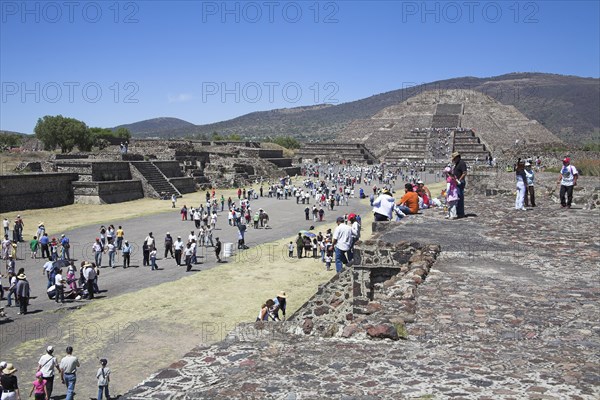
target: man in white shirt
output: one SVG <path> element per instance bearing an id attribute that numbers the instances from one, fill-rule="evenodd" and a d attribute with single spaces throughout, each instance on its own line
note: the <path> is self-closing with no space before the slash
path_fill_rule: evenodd
<path id="1" fill-rule="evenodd" d="M 177 266 L 181 265 L 181 263 L 182 253 L 185 245 L 182 241 L 181 236 L 178 236 L 173 246 L 175 251 L 175 259 Z"/>
<path id="2" fill-rule="evenodd" d="M 59 298 L 61 303 L 64 303 L 64 285 L 66 282 L 63 277 L 62 274 L 62 270 L 63 269 L 59 268 L 56 274 L 54 279 L 55 291 L 55 299 L 56 303 L 59 303 Z"/>
<path id="3" fill-rule="evenodd" d="M 336 221 L 337 225 L 333 233 L 333 243 L 335 251 L 335 256 L 336 272 L 339 274 L 342 270 L 342 264 L 348 265 L 348 260 L 347 255 L 352 245 L 352 230 L 350 226 L 344 223 L 344 217 L 338 217 Z"/>
<path id="4" fill-rule="evenodd" d="M 84 270 L 83 274 L 86 281 L 86 285 L 88 292 L 88 299 L 91 299 L 90 300 L 94 298 L 94 282 L 97 276 L 95 269 L 94 269 L 92 264 L 88 263 L 87 263 L 83 265 Z"/>
<path id="5" fill-rule="evenodd" d="M 54 375 L 54 368 L 56 368 L 60 374 L 61 371 L 57 361 L 56 357 L 53 356 L 53 346 L 47 346 L 47 353 L 41 356 L 38 362 L 38 366 L 37 371 L 41 371 L 43 378 L 46 382 L 46 387 L 48 398 L 50 400 L 52 393 L 53 389 Z"/>

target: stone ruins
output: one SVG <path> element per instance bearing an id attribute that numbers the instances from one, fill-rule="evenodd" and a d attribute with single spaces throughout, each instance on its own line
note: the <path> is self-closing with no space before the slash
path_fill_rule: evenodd
<path id="1" fill-rule="evenodd" d="M 354 120 L 338 137 L 340 143 L 306 143 L 298 154 L 303 161 L 336 161 L 343 160 L 354 162 L 364 159 L 368 162 L 384 162 L 389 163 L 418 162 L 433 166 L 439 166 L 447 163 L 452 152 L 459 151 L 467 162 L 484 162 L 489 158 L 496 158 L 500 161 L 510 158 L 504 151 L 517 147 L 530 146 L 546 147 L 564 143 L 561 140 L 536 121 L 528 119 L 513 106 L 504 105 L 483 93 L 467 90 L 442 90 L 423 92 L 399 104 L 385 108 L 369 119 Z"/>
<path id="2" fill-rule="evenodd" d="M 55 207 L 75 203 L 95 204 L 123 202 L 145 197 L 162 198 L 194 192 L 199 188 L 214 187 L 240 187 L 262 179 L 267 181 L 274 178 L 300 173 L 300 168 L 292 165 L 292 159 L 284 157 L 283 150 L 263 148 L 259 142 L 205 142 L 182 140 L 142 140 L 134 139 L 129 142 L 128 152 L 123 155 L 118 145 L 109 146 L 98 153 L 83 153 L 57 154 L 51 160 L 41 163 L 30 163 L 23 166 L 34 173 L 14 175 L 4 175 L 0 177 L 0 186 L 3 196 L 0 212 L 33 208 Z M 44 195 L 53 192 L 52 196 Z"/>
<path id="3" fill-rule="evenodd" d="M 317 293 L 284 322 L 250 322 L 238 325 L 222 342 L 199 345 L 178 361 L 151 376 L 123 396 L 126 400 L 159 399 L 230 399 L 234 398 L 273 399 L 416 399 L 452 398 L 469 399 L 597 399 L 600 395 L 600 332 L 599 243 L 588 234 L 597 230 L 598 210 L 587 211 L 582 205 L 600 191 L 600 179 L 581 176 L 576 197 L 577 208 L 561 209 L 555 198 L 542 190 L 534 211 L 514 211 L 512 196 L 487 196 L 475 184 L 465 201 L 469 218 L 448 222 L 441 211 L 433 209 L 400 222 L 374 222 L 374 238 L 358 243 L 357 263 L 317 289 Z M 501 185 L 513 185 L 513 173 L 497 177 Z M 540 187 L 550 187 L 556 176 L 543 176 Z"/>

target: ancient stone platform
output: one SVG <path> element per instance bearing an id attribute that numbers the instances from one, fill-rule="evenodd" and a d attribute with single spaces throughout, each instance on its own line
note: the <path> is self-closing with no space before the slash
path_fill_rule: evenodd
<path id="1" fill-rule="evenodd" d="M 406 340 L 373 339 L 361 336 L 324 338 L 320 336 L 290 333 L 290 325 L 298 322 L 268 323 L 257 329 L 254 324 L 240 325 L 225 341 L 212 345 L 201 345 L 168 368 L 152 376 L 125 395 L 126 399 L 429 399 L 596 399 L 600 397 L 600 241 L 598 237 L 599 211 L 580 208 L 563 209 L 543 198 L 538 198 L 538 207 L 527 211 L 515 211 L 512 196 L 479 197 L 471 194 L 466 201 L 467 218 L 455 221 L 445 220 L 439 210 L 428 210 L 399 223 L 385 223 L 377 228 L 376 239 L 392 243 L 407 242 L 441 246 L 441 250 L 426 279 L 416 287 L 414 321 L 406 321 Z M 349 284 L 350 278 L 337 280 L 336 285 Z"/>

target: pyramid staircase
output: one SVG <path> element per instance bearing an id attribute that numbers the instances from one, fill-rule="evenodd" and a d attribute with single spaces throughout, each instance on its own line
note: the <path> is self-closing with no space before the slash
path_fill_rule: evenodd
<path id="1" fill-rule="evenodd" d="M 169 197 L 173 194 L 177 196 L 181 196 L 181 194 L 177 188 L 170 183 L 168 179 L 158 168 L 158 167 L 151 162 L 144 161 L 132 162 L 130 163 L 135 167 L 150 186 L 155 190 L 157 195 L 164 194 Z"/>

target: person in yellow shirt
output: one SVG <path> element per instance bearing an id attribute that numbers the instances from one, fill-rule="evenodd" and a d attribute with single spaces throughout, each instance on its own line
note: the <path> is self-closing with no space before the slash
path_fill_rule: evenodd
<path id="1" fill-rule="evenodd" d="M 116 232 L 117 244 L 117 249 L 120 250 L 121 250 L 124 237 L 124 230 L 123 232 L 122 226 L 119 226 Z"/>
<path id="2" fill-rule="evenodd" d="M 413 214 L 417 214 L 419 210 L 419 201 L 418 194 L 413 191 L 413 186 L 409 183 L 405 183 L 405 193 L 396 205 L 397 220 L 399 220 L 405 215 Z"/>

